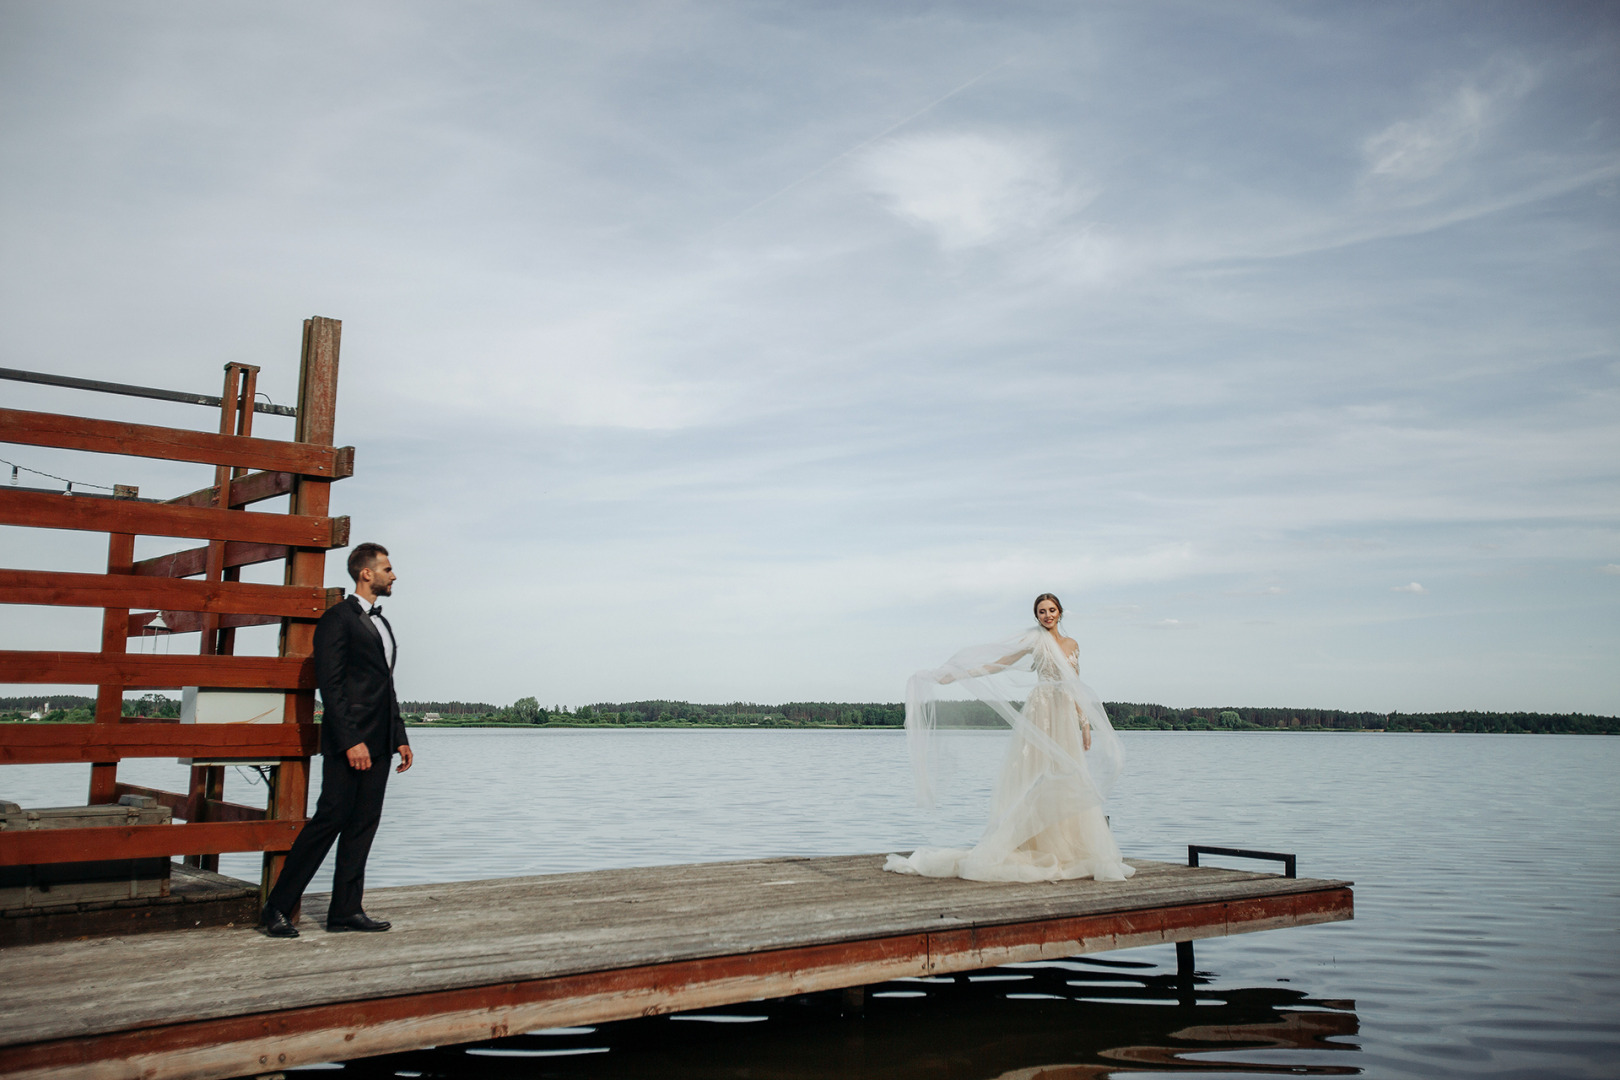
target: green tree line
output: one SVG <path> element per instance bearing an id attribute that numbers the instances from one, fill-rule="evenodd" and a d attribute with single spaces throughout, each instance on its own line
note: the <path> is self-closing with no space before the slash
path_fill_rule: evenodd
<path id="1" fill-rule="evenodd" d="M 530 695 L 503 707 L 488 703 L 408 701 L 401 705 L 408 720 L 419 721 L 425 713 L 437 713 L 442 726 L 505 726 L 816 727 L 892 728 L 904 725 L 904 706 L 899 703 L 792 702 L 773 706 L 746 702 L 699 704 L 664 699 L 587 705 L 574 709 L 560 705 L 545 706 Z M 1423 713 L 1389 713 L 1319 709 L 1217 707 L 1180 709 L 1153 704 L 1112 702 L 1104 704 L 1115 727 L 1128 730 L 1219 730 L 1380 731 L 1481 733 L 1620 734 L 1620 717 L 1581 714 L 1463 711 Z M 95 700 L 82 695 L 0 698 L 0 722 L 16 722 L 48 707 L 43 722 L 91 722 Z M 988 707 L 976 702 L 943 702 L 939 722 L 948 727 L 999 727 L 1000 722 Z M 123 702 L 124 716 L 178 717 L 181 701 L 163 694 L 151 693 Z"/>

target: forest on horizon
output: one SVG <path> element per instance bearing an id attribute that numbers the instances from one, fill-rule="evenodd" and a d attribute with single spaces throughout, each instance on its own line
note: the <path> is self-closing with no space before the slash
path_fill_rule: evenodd
<path id="1" fill-rule="evenodd" d="M 508 706 L 462 701 L 406 701 L 400 706 L 408 721 L 419 723 L 427 713 L 437 714 L 436 726 L 896 728 L 904 725 L 904 706 L 900 703 L 794 702 L 772 706 L 753 703 L 700 704 L 662 699 L 622 703 L 600 703 L 572 709 L 562 705 L 544 706 L 534 697 L 524 697 Z M 1378 731 L 1478 733 L 1620 734 L 1620 717 L 1579 714 L 1465 711 L 1412 713 L 1227 706 L 1183 709 L 1144 703 L 1104 702 L 1111 721 L 1120 730 L 1219 730 Z M 41 711 L 41 722 L 91 722 L 95 699 L 81 696 L 0 697 L 0 722 L 20 722 Z M 941 726 L 991 729 L 1001 724 L 988 707 L 974 702 L 951 702 L 942 704 Z M 179 717 L 180 700 L 156 693 L 124 701 L 124 716 Z"/>

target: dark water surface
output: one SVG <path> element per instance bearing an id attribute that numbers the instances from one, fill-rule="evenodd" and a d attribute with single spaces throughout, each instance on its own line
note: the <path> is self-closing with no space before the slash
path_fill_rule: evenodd
<path id="1" fill-rule="evenodd" d="M 1620 1077 L 1620 739 L 1570 736 L 1124 732 L 1131 760 L 1108 811 L 1127 856 L 1181 861 L 1190 842 L 1297 852 L 1301 875 L 1355 880 L 1356 921 L 1198 942 L 1199 981 L 1191 993 L 1176 985 L 1174 948 L 1163 946 L 876 987 L 861 1016 L 845 1016 L 836 993 L 518 1037 L 347 1064 L 348 1074 L 463 1077 L 1012 1078 L 1067 1080 L 1110 1075 L 1356 1074 L 1380 1077 Z M 913 806 L 902 734 L 886 731 L 529 731 L 412 729 L 419 766 L 394 782 L 367 881 L 373 886 L 748 857 L 906 851 L 919 844 L 968 843 L 977 835 L 1000 745 L 993 732 L 952 735 L 969 796 L 930 817 Z M 81 801 L 88 776 L 81 766 L 11 766 L 0 773 L 0 796 L 35 806 Z M 169 762 L 126 762 L 123 779 L 180 789 L 185 771 Z M 256 879 L 256 858 L 225 856 L 223 871 Z M 245 778 L 232 771 L 226 797 L 249 802 Z"/>

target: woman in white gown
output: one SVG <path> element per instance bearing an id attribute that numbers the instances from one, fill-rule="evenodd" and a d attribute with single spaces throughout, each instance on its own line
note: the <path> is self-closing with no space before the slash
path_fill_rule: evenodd
<path id="1" fill-rule="evenodd" d="M 1078 678 L 1078 644 L 1061 634 L 1062 605 L 1053 594 L 1042 594 L 1035 602 L 1036 626 L 1013 640 L 961 650 L 938 669 L 919 672 L 909 679 L 905 722 L 921 801 L 931 805 L 940 749 L 937 737 L 941 707 L 986 705 L 1011 728 L 1010 744 L 993 792 L 989 825 L 972 849 L 922 848 L 908 856 L 890 855 L 884 868 L 895 872 L 986 881 L 1053 881 L 1080 878 L 1121 881 L 1133 875 L 1112 836 L 1101 806 L 1123 765 L 1123 747 L 1095 693 Z"/>

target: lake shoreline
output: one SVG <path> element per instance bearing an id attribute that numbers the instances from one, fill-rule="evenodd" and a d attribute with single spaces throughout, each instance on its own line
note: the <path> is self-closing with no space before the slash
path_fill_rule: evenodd
<path id="1" fill-rule="evenodd" d="M 652 729 L 718 731 L 731 730 L 829 730 L 883 732 L 904 732 L 902 726 L 804 723 L 767 724 L 709 724 L 678 722 L 607 723 L 578 723 L 552 722 L 531 724 L 502 722 L 427 722 L 406 720 L 406 726 L 413 729 L 574 730 L 617 730 Z M 1440 730 L 1431 731 L 1404 729 L 1367 728 L 1357 729 L 1314 727 L 1193 728 L 1141 727 L 1115 725 L 1116 731 L 1150 731 L 1205 732 L 1228 734 L 1259 734 L 1268 733 L 1352 735 L 1360 734 L 1557 735 L 1588 735 L 1611 736 L 1618 732 L 1569 732 L 1551 731 L 1475 732 Z M 1005 731 L 1006 726 L 941 726 L 938 731 Z"/>

